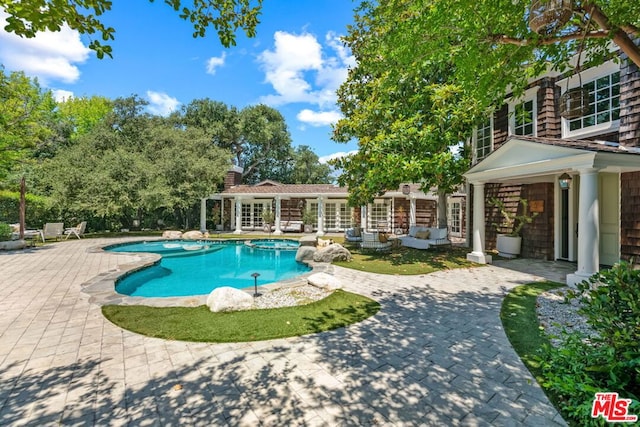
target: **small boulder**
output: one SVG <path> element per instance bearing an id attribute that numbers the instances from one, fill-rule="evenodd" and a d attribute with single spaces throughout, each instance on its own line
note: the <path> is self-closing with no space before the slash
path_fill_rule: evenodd
<path id="1" fill-rule="evenodd" d="M 308 260 L 313 260 L 316 249 L 315 247 L 306 246 L 302 246 L 298 248 L 295 259 L 298 262 L 302 262 Z"/>
<path id="2" fill-rule="evenodd" d="M 342 289 L 342 284 L 338 279 L 333 276 L 326 273 L 315 273 L 310 275 L 307 279 L 309 284 L 318 288 L 329 290 L 329 291 L 338 289 Z"/>
<path id="3" fill-rule="evenodd" d="M 316 262 L 325 262 L 330 263 L 336 261 L 350 261 L 352 258 L 351 253 L 345 248 L 341 245 L 335 243 L 328 246 L 322 248 L 317 251 L 314 255 L 313 260 Z"/>
<path id="4" fill-rule="evenodd" d="M 193 231 L 188 231 L 182 234 L 182 239 L 194 240 L 204 239 L 204 235 L 202 232 L 195 230 L 191 230 Z"/>
<path id="5" fill-rule="evenodd" d="M 164 230 L 162 237 L 166 239 L 179 239 L 182 237 L 182 233 L 181 231 L 173 230 L 166 230 L 165 232 Z"/>
<path id="6" fill-rule="evenodd" d="M 247 293 L 238 289 L 227 287 L 221 287 L 213 290 L 209 295 L 206 303 L 210 310 L 210 311 L 215 312 L 232 311 L 245 310 L 253 308 L 254 302 L 252 297 Z"/>
<path id="7" fill-rule="evenodd" d="M 303 247 L 310 246 L 315 247 L 317 243 L 317 237 L 315 236 L 304 236 L 299 239 L 300 246 Z"/>

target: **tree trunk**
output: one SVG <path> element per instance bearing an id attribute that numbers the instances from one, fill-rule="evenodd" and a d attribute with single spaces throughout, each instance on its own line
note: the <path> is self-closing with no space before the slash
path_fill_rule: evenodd
<path id="1" fill-rule="evenodd" d="M 438 222 L 438 228 L 448 228 L 447 207 L 447 195 L 445 192 L 438 190 L 437 214 Z"/>
<path id="2" fill-rule="evenodd" d="M 20 182 L 20 188 L 19 211 L 19 237 L 21 240 L 24 239 L 25 226 L 26 218 L 26 181 L 23 175 Z"/>

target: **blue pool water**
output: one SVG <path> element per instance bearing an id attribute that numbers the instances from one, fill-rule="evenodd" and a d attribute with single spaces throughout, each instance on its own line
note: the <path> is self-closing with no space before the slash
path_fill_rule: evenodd
<path id="1" fill-rule="evenodd" d="M 255 272 L 259 273 L 258 285 L 269 283 L 291 278 L 309 271 L 310 267 L 295 261 L 296 251 L 273 249 L 269 250 L 254 248 L 241 242 L 154 241 L 133 243 L 108 247 L 104 250 L 118 252 L 148 252 L 162 254 L 162 259 L 158 264 L 132 273 L 120 279 L 116 284 L 116 291 L 121 294 L 134 296 L 153 297 L 187 296 L 208 294 L 217 287 L 228 286 L 241 289 L 254 286 L 254 278 L 250 275 Z M 288 245 L 297 244 L 288 240 Z M 252 243 L 259 243 L 256 239 Z"/>

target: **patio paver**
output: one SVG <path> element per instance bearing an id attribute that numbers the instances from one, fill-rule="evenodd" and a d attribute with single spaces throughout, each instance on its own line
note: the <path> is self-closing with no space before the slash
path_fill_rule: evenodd
<path id="1" fill-rule="evenodd" d="M 249 343 L 216 344 L 169 341 L 141 336 L 121 329 L 104 319 L 98 306 L 91 304 L 80 286 L 97 275 L 115 271 L 119 265 L 136 261 L 133 256 L 87 251 L 89 247 L 114 241 L 106 239 L 86 239 L 59 243 L 20 252 L 0 253 L 0 364 L 0 425 L 389 425 L 565 425 L 509 344 L 498 317 L 502 298 L 513 286 L 541 279 L 532 274 L 494 266 L 440 272 L 417 276 L 390 276 L 369 274 L 337 267 L 332 271 L 349 289 L 380 301 L 383 309 L 374 317 L 347 328 L 308 336 Z M 538 275 L 555 269 L 540 268 Z"/>

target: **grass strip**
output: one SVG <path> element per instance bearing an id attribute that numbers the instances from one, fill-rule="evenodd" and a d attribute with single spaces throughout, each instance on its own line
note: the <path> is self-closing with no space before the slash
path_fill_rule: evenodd
<path id="1" fill-rule="evenodd" d="M 354 260 L 347 262 L 334 262 L 335 265 L 360 271 L 382 274 L 409 275 L 427 274 L 436 271 L 457 268 L 466 268 L 480 265 L 470 262 L 465 258 L 470 249 L 458 247 L 432 248 L 425 250 L 421 250 L 403 247 L 395 248 L 390 252 L 361 251 L 354 245 L 348 246 Z"/>
<path id="2" fill-rule="evenodd" d="M 326 331 L 346 326 L 363 320 L 377 313 L 381 307 L 378 303 L 366 297 L 345 291 L 338 290 L 326 298 L 306 305 L 271 309 L 241 311 L 222 313 L 212 313 L 207 306 L 191 307 L 151 307 L 145 306 L 107 305 L 102 307 L 102 311 L 106 318 L 120 327 L 143 335 L 165 339 L 200 342 L 238 342 L 255 341 L 296 336 Z"/>
<path id="3" fill-rule="evenodd" d="M 551 289 L 566 286 L 560 283 L 545 281 L 543 282 L 536 282 L 519 286 L 512 289 L 503 300 L 500 316 L 506 334 L 512 346 L 534 377 L 541 386 L 545 382 L 538 362 L 535 357 L 544 344 L 550 344 L 539 322 L 536 310 L 537 296 Z M 542 387 L 550 401 L 563 416 L 559 403 L 560 399 L 556 394 Z"/>

